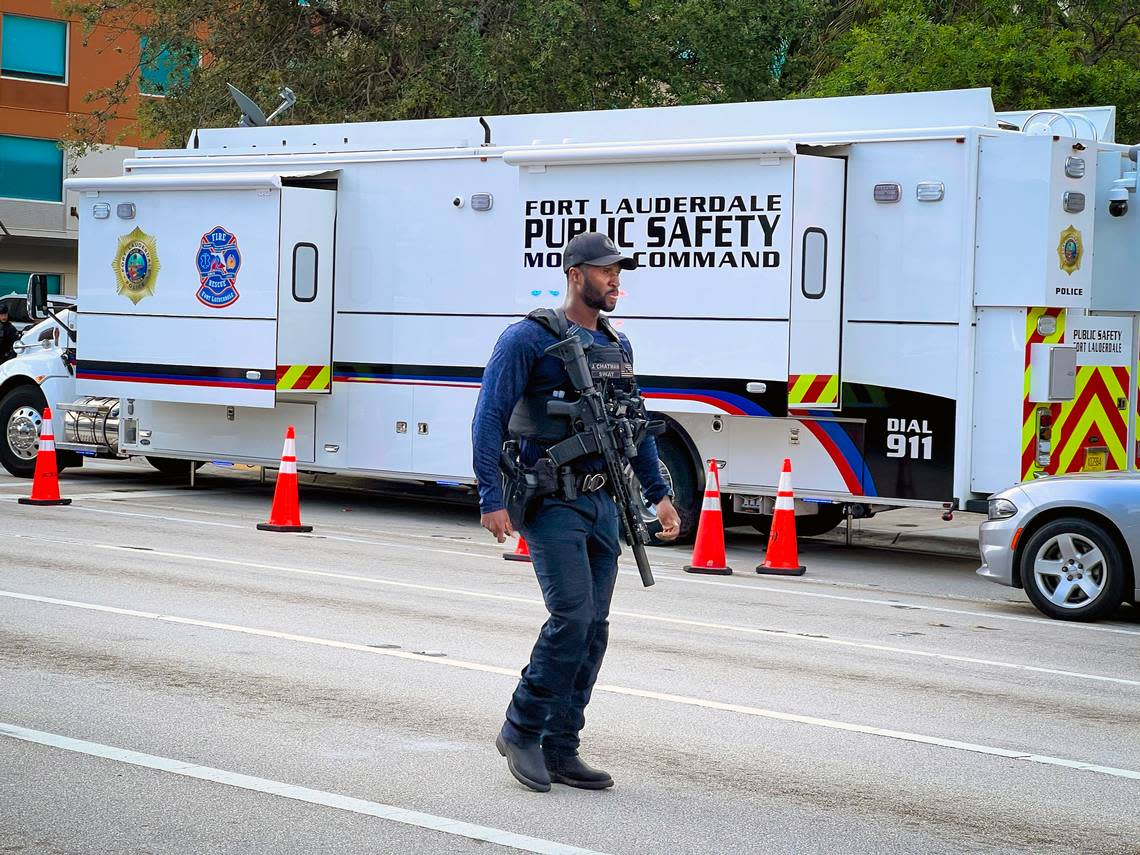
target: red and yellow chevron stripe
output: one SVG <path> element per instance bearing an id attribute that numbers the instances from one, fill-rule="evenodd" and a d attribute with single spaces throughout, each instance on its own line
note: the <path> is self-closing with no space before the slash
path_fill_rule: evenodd
<path id="1" fill-rule="evenodd" d="M 330 388 L 331 380 L 331 365 L 278 365 L 277 370 L 277 378 L 276 387 L 277 391 L 326 391 Z"/>
<path id="2" fill-rule="evenodd" d="M 821 374 L 788 375 L 788 408 L 805 408 L 815 406 L 836 406 L 839 401 L 839 375 Z"/>
<path id="3" fill-rule="evenodd" d="M 1127 467 L 1127 416 L 1117 408 L 1118 400 L 1128 400 L 1131 383 L 1130 370 L 1128 366 L 1082 366 L 1077 369 L 1075 398 L 1069 402 L 1035 403 L 1029 401 L 1029 376 L 1030 346 L 1035 343 L 1062 343 L 1065 335 L 1065 313 L 1063 309 L 1032 308 L 1027 314 L 1023 411 L 1022 460 L 1022 480 L 1028 480 L 1039 474 L 1062 474 L 1102 468 L 1098 465 L 1090 467 L 1089 449 L 1104 449 L 1103 470 L 1119 470 Z M 1049 465 L 1043 468 L 1036 460 L 1038 419 L 1037 411 L 1046 408 L 1051 419 L 1051 453 Z M 1037 332 L 1037 322 L 1045 314 L 1057 318 L 1057 331 L 1045 337 Z"/>

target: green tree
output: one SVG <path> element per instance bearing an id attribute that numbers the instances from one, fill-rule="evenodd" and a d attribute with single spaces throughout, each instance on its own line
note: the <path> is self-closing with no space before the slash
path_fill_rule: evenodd
<path id="1" fill-rule="evenodd" d="M 830 12 L 827 0 L 593 0 L 259 0 L 219 3 L 214 0 L 61 0 L 60 8 L 92 25 L 98 20 L 118 34 L 141 39 L 152 53 L 165 49 L 164 58 L 186 71 L 174 76 L 163 99 L 145 99 L 138 109 L 142 133 L 180 145 L 193 128 L 231 124 L 237 116 L 223 84 L 232 83 L 263 105 L 274 105 L 281 86 L 291 87 L 298 104 L 282 121 L 292 123 L 355 121 L 626 107 L 784 97 L 806 81 L 806 66 L 784 60 L 803 46 L 814 46 L 816 33 Z M 136 67 L 112 86 L 89 95 L 96 112 L 74 124 L 75 144 L 109 142 L 108 127 L 134 92 L 140 70 Z"/>
<path id="2" fill-rule="evenodd" d="M 815 76 L 803 93 L 812 97 L 934 90 L 990 86 L 998 110 L 1117 105 L 1117 140 L 1138 141 L 1140 132 L 1140 0 L 1027 0 L 869 0 L 847 8 L 848 25 L 817 48 Z"/>

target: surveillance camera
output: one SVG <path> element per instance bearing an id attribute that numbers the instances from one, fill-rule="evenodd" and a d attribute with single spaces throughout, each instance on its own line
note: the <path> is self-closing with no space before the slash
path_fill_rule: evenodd
<path id="1" fill-rule="evenodd" d="M 1108 209 L 1110 216 L 1115 217 L 1122 217 L 1126 215 L 1128 210 L 1128 191 L 1122 187 L 1112 187 L 1107 194 L 1109 202 Z"/>

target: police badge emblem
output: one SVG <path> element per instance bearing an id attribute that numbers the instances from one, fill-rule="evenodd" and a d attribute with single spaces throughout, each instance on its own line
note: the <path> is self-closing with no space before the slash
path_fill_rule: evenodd
<path id="1" fill-rule="evenodd" d="M 160 268 L 157 252 L 155 238 L 143 232 L 140 228 L 136 227 L 130 233 L 119 238 L 118 246 L 112 266 L 116 274 L 118 294 L 125 296 L 137 305 L 143 298 L 154 295 L 155 282 Z"/>
<path id="2" fill-rule="evenodd" d="M 1066 229 L 1061 232 L 1059 244 L 1057 250 L 1060 262 L 1060 268 L 1071 276 L 1080 266 L 1083 249 L 1082 237 L 1080 231 L 1070 224 Z"/>
<path id="3" fill-rule="evenodd" d="M 237 276 L 241 266 L 241 256 L 235 235 L 220 225 L 202 235 L 196 259 L 200 286 L 196 296 L 199 301 L 208 307 L 218 309 L 228 307 L 237 301 L 240 295 L 236 288 Z"/>

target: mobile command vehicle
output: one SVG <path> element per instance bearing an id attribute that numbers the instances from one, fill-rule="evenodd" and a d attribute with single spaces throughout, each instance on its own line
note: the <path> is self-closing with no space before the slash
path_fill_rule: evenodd
<path id="1" fill-rule="evenodd" d="M 286 425 L 295 425 L 301 469 L 471 485 L 470 423 L 484 362 L 502 329 L 534 308 L 564 300 L 561 250 L 572 235 L 591 228 L 608 233 L 641 267 L 625 274 L 615 325 L 630 335 L 644 394 L 669 427 L 658 443 L 688 531 L 697 520 L 706 459 L 723 460 L 721 483 L 735 513 L 770 514 L 783 457 L 792 458 L 801 533 L 819 533 L 843 518 L 899 505 L 983 509 L 988 494 L 1045 473 L 1136 469 L 1139 212 L 1135 210 L 1136 150 L 1114 143 L 1114 108 L 996 115 L 987 89 L 837 99 L 339 125 L 199 129 L 185 149 L 141 152 L 118 178 L 70 179 L 80 218 L 75 411 L 117 406 L 122 454 L 275 465 Z M 67 428 L 60 413 L 59 447 L 90 453 L 104 450 Z"/>

